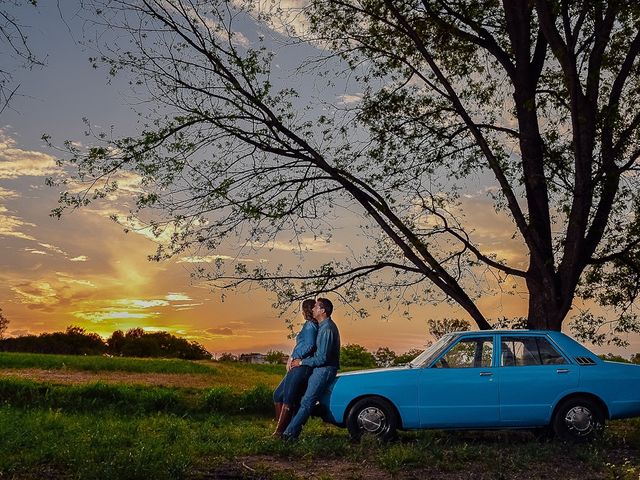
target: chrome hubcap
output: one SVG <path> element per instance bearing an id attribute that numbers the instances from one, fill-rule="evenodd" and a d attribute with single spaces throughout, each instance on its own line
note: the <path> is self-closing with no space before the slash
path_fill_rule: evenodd
<path id="1" fill-rule="evenodd" d="M 365 432 L 374 433 L 378 433 L 384 430 L 387 426 L 387 420 L 383 411 L 376 407 L 367 407 L 358 414 L 357 421 L 359 428 Z"/>
<path id="2" fill-rule="evenodd" d="M 595 427 L 595 422 L 592 413 L 588 408 L 581 406 L 575 406 L 569 410 L 565 416 L 565 423 L 569 429 L 580 436 L 587 435 L 593 431 Z"/>

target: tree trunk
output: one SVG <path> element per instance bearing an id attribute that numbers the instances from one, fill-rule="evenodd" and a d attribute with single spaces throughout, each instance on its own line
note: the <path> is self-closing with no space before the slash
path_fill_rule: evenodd
<path id="1" fill-rule="evenodd" d="M 527 278 L 527 284 L 529 292 L 529 313 L 526 326 L 530 329 L 546 329 L 560 331 L 564 319 L 569 310 L 560 293 L 560 288 L 553 279 L 548 279 L 536 278 L 536 276 L 531 276 Z"/>

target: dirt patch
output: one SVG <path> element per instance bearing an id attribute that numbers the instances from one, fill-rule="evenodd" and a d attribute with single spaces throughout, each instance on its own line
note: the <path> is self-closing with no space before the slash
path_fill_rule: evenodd
<path id="1" fill-rule="evenodd" d="M 299 478 L 310 479 L 331 478 L 336 479 L 389 480 L 396 478 L 378 468 L 377 466 L 340 459 L 329 459 L 325 460 L 313 459 L 287 459 L 265 456 L 240 457 L 231 462 L 218 463 L 211 468 L 204 465 L 192 469 L 187 478 L 194 479 L 228 480 L 227 479 L 268 480 L 275 478 Z"/>
<path id="2" fill-rule="evenodd" d="M 343 459 L 312 460 L 304 459 L 287 459 L 264 456 L 240 457 L 231 462 L 219 463 L 209 468 L 202 466 L 192 469 L 186 477 L 190 479 L 225 480 L 231 479 L 266 480 L 286 478 L 312 480 L 329 479 L 352 480 L 473 480 L 555 480 L 559 479 L 568 480 L 598 480 L 609 478 L 603 473 L 599 473 L 580 465 L 565 465 L 559 468 L 552 465 L 532 465 L 531 469 L 517 472 L 513 472 L 487 469 L 484 465 L 469 464 L 465 468 L 452 471 L 445 471 L 432 467 L 407 468 L 392 474 L 381 469 L 375 463 L 366 461 L 357 462 Z"/>
<path id="3" fill-rule="evenodd" d="M 206 388 L 220 385 L 220 380 L 211 375 L 204 374 L 144 373 L 139 373 L 116 371 L 93 372 L 68 370 L 22 369 L 0 369 L 0 378 L 18 378 L 55 384 L 79 384 L 99 382 L 118 384 L 128 384 L 158 386 L 186 388 Z"/>

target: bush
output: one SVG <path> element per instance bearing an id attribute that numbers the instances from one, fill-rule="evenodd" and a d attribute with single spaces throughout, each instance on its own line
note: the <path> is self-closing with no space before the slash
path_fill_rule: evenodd
<path id="1" fill-rule="evenodd" d="M 394 365 L 402 365 L 406 364 L 410 362 L 424 351 L 420 349 L 412 349 L 400 355 L 398 355 L 394 361 Z"/>
<path id="2" fill-rule="evenodd" d="M 340 351 L 340 365 L 343 367 L 351 367 L 374 368 L 376 365 L 376 361 L 372 353 L 371 353 L 363 346 L 355 344 L 349 344 L 342 347 Z"/>
<path id="3" fill-rule="evenodd" d="M 273 391 L 265 385 L 260 384 L 251 389 L 243 392 L 240 398 L 240 408 L 243 412 L 250 413 L 269 413 L 273 408 Z"/>
<path id="4" fill-rule="evenodd" d="M 206 391 L 204 395 L 204 404 L 206 409 L 213 412 L 219 412 L 217 413 L 228 411 L 239 410 L 237 398 L 230 387 L 224 386 L 219 387 L 214 387 Z"/>

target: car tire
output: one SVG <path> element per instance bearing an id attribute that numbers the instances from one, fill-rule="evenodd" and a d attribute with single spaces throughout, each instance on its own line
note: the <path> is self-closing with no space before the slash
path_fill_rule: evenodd
<path id="1" fill-rule="evenodd" d="M 598 437 L 604 429 L 605 415 L 602 408 L 597 402 L 590 398 L 581 396 L 567 399 L 558 406 L 554 415 L 552 423 L 553 431 L 560 440 L 579 443 L 591 441 Z"/>
<path id="2" fill-rule="evenodd" d="M 353 441 L 359 441 L 363 435 L 372 435 L 384 441 L 392 440 L 396 435 L 396 431 L 399 425 L 397 413 L 391 403 L 384 399 L 379 397 L 366 397 L 356 402 L 349 411 L 346 423 L 347 428 Z"/>

